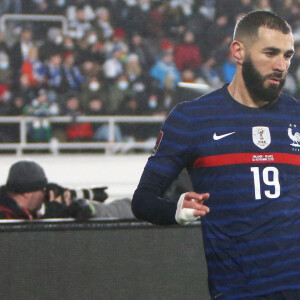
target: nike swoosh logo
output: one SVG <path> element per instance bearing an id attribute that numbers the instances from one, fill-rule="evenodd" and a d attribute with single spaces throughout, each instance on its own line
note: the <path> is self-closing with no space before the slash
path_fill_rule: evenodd
<path id="1" fill-rule="evenodd" d="M 218 134 L 214 133 L 213 138 L 215 140 L 219 140 L 235 133 L 236 132 L 231 132 L 226 134 L 220 135 L 216 135 Z"/>

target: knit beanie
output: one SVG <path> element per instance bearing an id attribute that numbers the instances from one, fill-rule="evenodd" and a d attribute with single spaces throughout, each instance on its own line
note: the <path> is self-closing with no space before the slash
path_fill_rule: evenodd
<path id="1" fill-rule="evenodd" d="M 33 161 L 29 160 L 22 160 L 13 164 L 10 169 L 9 172 L 6 184 L 6 190 L 19 193 L 31 192 L 43 189 L 47 184 L 48 181 L 46 177 L 45 173 L 43 169 L 40 165 Z"/>

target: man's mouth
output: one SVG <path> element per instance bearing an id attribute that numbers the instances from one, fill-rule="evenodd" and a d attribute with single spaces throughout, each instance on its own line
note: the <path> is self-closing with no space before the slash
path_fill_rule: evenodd
<path id="1" fill-rule="evenodd" d="M 281 78 L 277 78 L 271 77 L 269 80 L 272 82 L 270 83 L 279 84 L 281 80 Z"/>

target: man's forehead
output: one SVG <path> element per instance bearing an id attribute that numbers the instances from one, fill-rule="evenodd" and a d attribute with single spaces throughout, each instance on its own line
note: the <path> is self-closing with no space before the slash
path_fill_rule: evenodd
<path id="1" fill-rule="evenodd" d="M 276 43 L 280 42 L 280 40 L 290 41 L 293 45 L 294 44 L 294 40 L 293 35 L 291 32 L 286 34 L 282 32 L 279 30 L 273 29 L 266 27 L 263 26 L 258 29 L 258 35 L 257 39 L 260 41 L 269 41 L 275 43 Z"/>
<path id="2" fill-rule="evenodd" d="M 286 48 L 294 48 L 294 39 L 292 33 L 285 34 L 278 30 L 272 29 L 265 27 L 260 27 L 258 31 L 258 37 L 256 41 L 256 42 L 260 43 L 269 44 L 269 46 L 277 46 L 281 47 L 283 46 Z"/>

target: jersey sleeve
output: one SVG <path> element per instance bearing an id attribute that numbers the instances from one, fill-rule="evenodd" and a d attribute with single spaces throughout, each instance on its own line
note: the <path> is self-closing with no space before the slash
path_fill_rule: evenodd
<path id="1" fill-rule="evenodd" d="M 169 201 L 163 198 L 164 193 L 171 184 L 178 176 L 181 171 L 187 164 L 189 155 L 189 147 L 188 143 L 190 138 L 189 123 L 189 119 L 184 114 L 182 105 L 178 105 L 170 114 L 162 126 L 153 154 L 148 160 L 143 173 L 139 184 L 134 194 L 132 202 L 132 211 L 137 218 L 145 220 L 154 224 L 163 225 L 168 225 L 177 224 L 175 216 L 177 205 L 176 201 Z"/>
<path id="2" fill-rule="evenodd" d="M 145 169 L 153 171 L 155 173 L 160 174 L 173 180 L 177 178 L 182 169 L 186 167 L 190 158 L 190 152 L 191 148 L 190 145 L 193 135 L 190 119 L 185 109 L 184 103 L 181 103 L 174 108 L 169 115 L 163 124 L 157 140 L 153 155 L 148 160 Z"/>

